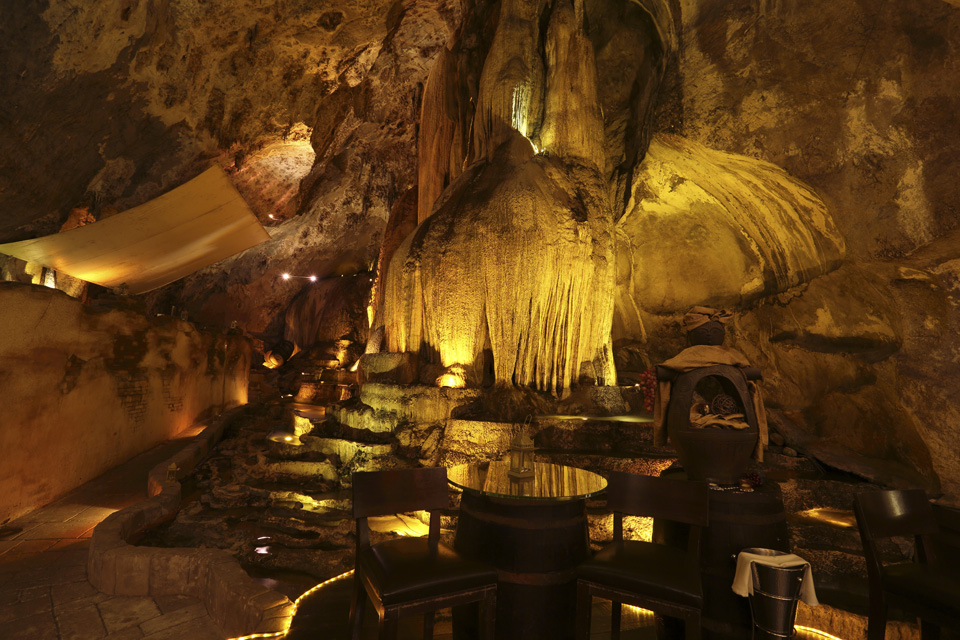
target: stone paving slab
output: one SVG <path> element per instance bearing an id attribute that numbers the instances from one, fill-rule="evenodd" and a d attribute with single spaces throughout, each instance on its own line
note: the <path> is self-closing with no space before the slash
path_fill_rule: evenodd
<path id="1" fill-rule="evenodd" d="M 182 596 L 148 597 L 111 596 L 100 592 L 87 581 L 87 560 L 92 530 L 103 519 L 117 510 L 146 499 L 147 473 L 158 463 L 169 458 L 189 442 L 187 437 L 160 445 L 82 486 L 50 504 L 0 527 L 0 637 L 4 640 L 211 640 L 223 640 L 226 636 L 211 619 L 199 599 Z"/>

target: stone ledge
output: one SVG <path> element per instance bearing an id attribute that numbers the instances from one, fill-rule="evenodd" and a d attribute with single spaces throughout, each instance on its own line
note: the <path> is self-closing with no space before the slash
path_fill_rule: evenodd
<path id="1" fill-rule="evenodd" d="M 283 631 L 294 612 L 294 605 L 286 596 L 270 590 L 250 578 L 230 552 L 213 549 L 140 547 L 130 543 L 140 531 L 175 516 L 181 503 L 181 487 L 178 481 L 167 482 L 167 470 L 172 461 L 178 466 L 177 479 L 189 474 L 220 438 L 226 425 L 243 408 L 239 407 L 222 415 L 215 424 L 208 427 L 172 458 L 155 466 L 148 474 L 148 499 L 113 513 L 96 526 L 92 534 L 87 564 L 89 581 L 98 590 L 108 595 L 155 596 L 183 595 L 200 599 L 214 623 L 230 636 Z"/>

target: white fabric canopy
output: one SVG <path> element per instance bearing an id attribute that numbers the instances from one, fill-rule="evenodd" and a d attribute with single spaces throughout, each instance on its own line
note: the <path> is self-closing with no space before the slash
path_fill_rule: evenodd
<path id="1" fill-rule="evenodd" d="M 112 288 L 125 284 L 128 294 L 143 293 L 167 284 L 223 259 L 267 240 L 269 236 L 221 168 L 216 165 L 192 180 L 146 203 L 100 221 L 64 232 L 34 239 L 0 245 L 0 252 L 62 272 L 77 278 Z"/>

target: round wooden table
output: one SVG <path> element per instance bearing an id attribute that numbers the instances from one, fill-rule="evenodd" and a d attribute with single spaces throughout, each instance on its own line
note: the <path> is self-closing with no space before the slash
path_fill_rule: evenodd
<path id="1" fill-rule="evenodd" d="M 605 478 L 586 470 L 546 463 L 534 463 L 534 478 L 521 482 L 508 476 L 509 462 L 503 461 L 461 465 L 448 469 L 448 482 L 462 491 L 460 512 L 454 546 L 461 554 L 484 562 L 496 568 L 499 574 L 496 615 L 498 640 L 521 639 L 527 640 L 573 638 L 576 608 L 576 568 L 590 555 L 585 500 L 607 488 Z M 476 637 L 476 613 L 466 610 L 454 611 L 454 635 L 458 640 Z"/>

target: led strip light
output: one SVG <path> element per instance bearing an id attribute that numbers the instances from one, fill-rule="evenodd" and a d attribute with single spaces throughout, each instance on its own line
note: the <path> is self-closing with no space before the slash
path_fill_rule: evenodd
<path id="1" fill-rule="evenodd" d="M 230 640 L 250 640 L 262 638 L 281 638 L 288 634 L 297 611 L 302 600 L 327 585 L 353 575 L 354 570 L 350 570 L 314 586 L 302 594 L 293 602 L 294 610 L 287 621 L 285 630 L 277 632 L 253 634 L 227 639 Z M 802 625 L 795 625 L 795 630 L 807 632 L 828 640 L 843 640 L 827 632 Z M 624 608 L 637 611 L 642 616 L 653 615 L 653 612 L 642 608 L 630 605 L 624 605 Z"/>
<path id="2" fill-rule="evenodd" d="M 311 588 L 299 596 L 293 603 L 294 609 L 286 622 L 286 627 L 283 631 L 266 633 L 258 633 L 232 638 L 228 640 L 249 640 L 261 638 L 280 638 L 286 636 L 291 628 L 293 619 L 302 600 L 308 596 L 314 593 L 321 588 L 327 585 L 353 575 L 354 571 L 353 569 L 320 583 Z"/>

